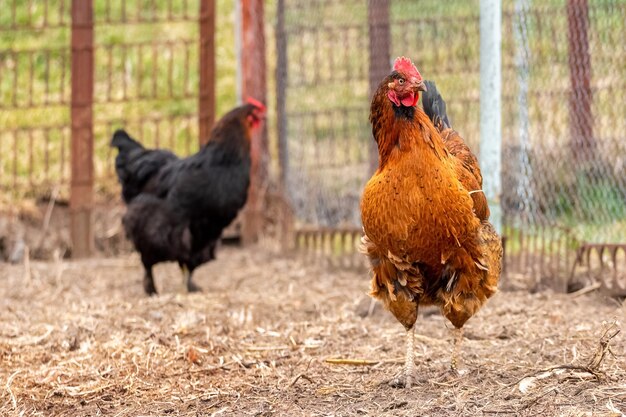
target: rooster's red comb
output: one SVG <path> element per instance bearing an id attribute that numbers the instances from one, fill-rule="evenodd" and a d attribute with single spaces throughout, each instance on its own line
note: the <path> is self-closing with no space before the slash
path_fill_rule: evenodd
<path id="1" fill-rule="evenodd" d="M 266 106 L 264 104 L 257 100 L 251 97 L 248 97 L 246 100 L 247 103 L 252 105 L 254 106 L 263 112 L 267 111 L 266 110 Z"/>
<path id="2" fill-rule="evenodd" d="M 405 73 L 407 75 L 418 78 L 419 80 L 423 80 L 422 79 L 421 75 L 415 66 L 410 59 L 403 56 L 396 58 L 394 63 L 393 70 Z"/>

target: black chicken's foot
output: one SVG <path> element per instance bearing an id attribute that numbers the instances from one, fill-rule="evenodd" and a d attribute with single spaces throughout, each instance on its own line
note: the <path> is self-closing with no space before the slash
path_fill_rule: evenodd
<path id="1" fill-rule="evenodd" d="M 152 275 L 148 273 L 144 274 L 143 283 L 144 290 L 147 295 L 152 296 L 157 294 L 157 292 Z"/>
<path id="2" fill-rule="evenodd" d="M 202 290 L 202 288 L 196 284 L 189 278 L 189 280 L 187 282 L 187 291 L 190 292 L 201 292 Z"/>
<path id="3" fill-rule="evenodd" d="M 182 291 L 180 292 L 186 293 L 201 292 L 202 289 L 196 284 L 192 281 L 192 272 L 186 265 L 182 265 L 181 270 L 183 274 Z"/>

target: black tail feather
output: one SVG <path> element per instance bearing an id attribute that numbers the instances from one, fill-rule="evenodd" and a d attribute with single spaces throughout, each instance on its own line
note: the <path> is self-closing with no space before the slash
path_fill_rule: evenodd
<path id="1" fill-rule="evenodd" d="M 109 146 L 118 148 L 122 152 L 126 152 L 133 149 L 143 149 L 143 145 L 131 137 L 124 129 L 119 129 L 114 132 L 111 142 Z"/>
<path id="2" fill-rule="evenodd" d="M 425 112 L 429 117 L 437 129 L 449 128 L 451 127 L 446 110 L 446 104 L 436 87 L 434 81 L 424 80 L 427 89 L 424 93 L 422 99 L 423 107 Z"/>

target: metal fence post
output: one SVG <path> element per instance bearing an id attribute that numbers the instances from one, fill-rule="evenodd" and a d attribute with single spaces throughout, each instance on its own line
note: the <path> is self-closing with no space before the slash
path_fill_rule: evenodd
<path id="1" fill-rule="evenodd" d="M 519 170 L 517 174 L 516 194 L 522 205 L 523 220 L 527 222 L 534 213 L 534 197 L 531 183 L 533 176 L 532 167 L 530 160 L 531 144 L 529 102 L 528 102 L 530 79 L 530 58 L 531 50 L 529 44 L 529 36 L 528 32 L 530 4 L 532 0 L 516 0 L 514 8 L 514 39 L 516 48 L 515 59 L 515 64 L 519 89 L 517 100 L 519 111 Z"/>
<path id="2" fill-rule="evenodd" d="M 368 14 L 369 36 L 370 59 L 369 66 L 369 83 L 370 97 L 372 97 L 382 79 L 389 74 L 391 67 L 391 60 L 390 53 L 391 41 L 389 21 L 389 12 L 390 0 L 368 0 Z M 378 163 L 378 149 L 373 139 L 370 143 L 370 162 L 369 167 L 371 174 L 377 169 Z"/>
<path id="3" fill-rule="evenodd" d="M 498 232 L 502 234 L 502 211 L 500 203 L 501 193 L 501 144 L 502 133 L 501 110 L 501 23 L 502 17 L 501 0 L 480 0 L 480 162 L 484 180 L 483 189 L 488 201 L 491 212 L 491 221 Z"/>
<path id="4" fill-rule="evenodd" d="M 591 88 L 591 63 L 588 34 L 589 23 L 588 4 L 587 0 L 568 0 L 567 5 L 569 60 L 571 91 L 569 101 L 569 120 L 572 155 L 576 163 L 581 163 L 584 169 L 590 168 L 584 163 L 594 159 L 595 142 L 593 136 L 593 117 L 591 109 L 593 98 Z"/>
<path id="5" fill-rule="evenodd" d="M 239 0 L 240 37 L 241 47 L 239 58 L 239 71 L 241 78 L 241 100 L 252 97 L 266 104 L 266 68 L 263 0 Z M 242 239 L 244 244 L 251 243 L 257 240 L 263 226 L 263 210 L 268 183 L 268 168 L 269 154 L 267 138 L 267 125 L 265 122 L 260 131 L 252 138 L 251 149 L 252 164 L 251 171 L 251 181 L 247 205 L 243 212 L 242 225 Z"/>
<path id="6" fill-rule="evenodd" d="M 200 145 L 205 144 L 208 139 L 215 120 L 215 31 L 216 11 L 215 0 L 200 0 L 199 28 L 200 36 L 199 49 L 199 78 L 198 109 L 199 139 Z"/>
<path id="7" fill-rule="evenodd" d="M 275 35 L 277 60 L 276 65 L 276 109 L 277 113 L 276 117 L 278 141 L 279 187 L 279 194 L 277 203 L 280 203 L 279 236 L 284 249 L 290 249 L 294 243 L 294 236 L 293 229 L 294 223 L 293 210 L 290 203 L 288 183 L 289 173 L 290 168 L 289 163 L 289 149 L 287 135 L 287 120 L 286 107 L 287 85 L 288 70 L 287 47 L 287 36 L 285 30 L 285 4 L 284 0 L 278 0 L 277 4 L 276 25 Z"/>
<path id="8" fill-rule="evenodd" d="M 72 0 L 71 11 L 72 20 L 71 49 L 72 53 L 71 76 L 72 91 L 71 96 L 71 183 L 70 200 L 72 252 L 72 257 L 85 257 L 91 255 L 93 244 L 93 236 L 91 214 L 93 202 L 93 117 L 94 61 L 93 40 L 94 36 L 93 5 L 92 0 Z"/>
<path id="9" fill-rule="evenodd" d="M 276 96 L 277 118 L 278 148 L 278 154 L 280 173 L 280 183 L 282 190 L 286 190 L 289 167 L 288 153 L 287 132 L 286 103 L 287 83 L 287 67 L 288 63 L 287 58 L 287 41 L 284 23 L 284 0 L 278 0 L 277 5 L 276 30 L 275 29 L 277 58 L 276 69 Z"/>

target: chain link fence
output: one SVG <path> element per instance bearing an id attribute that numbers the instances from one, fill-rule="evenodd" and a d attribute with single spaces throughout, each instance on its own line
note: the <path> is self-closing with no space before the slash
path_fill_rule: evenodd
<path id="1" fill-rule="evenodd" d="M 526 0 L 503 0 L 502 36 L 503 206 L 509 268 L 551 275 L 568 274 L 574 259 L 571 249 L 582 242 L 624 242 L 626 231 L 626 190 L 625 161 L 626 113 L 625 52 L 623 46 L 626 33 L 626 0 L 553 0 L 545 2 Z M 461 133 L 475 153 L 479 154 L 479 0 L 455 0 L 443 2 L 432 0 L 407 1 L 387 0 L 315 1 L 285 0 L 284 34 L 288 61 L 285 86 L 286 140 L 289 150 L 288 191 L 302 226 L 359 227 L 359 195 L 372 170 L 371 135 L 368 121 L 370 90 L 389 70 L 391 61 L 379 76 L 369 82 L 376 68 L 372 58 L 381 54 L 379 38 L 387 32 L 390 41 L 382 43 L 390 60 L 402 54 L 412 58 L 425 78 L 435 80 L 445 99 L 453 126 Z"/>

